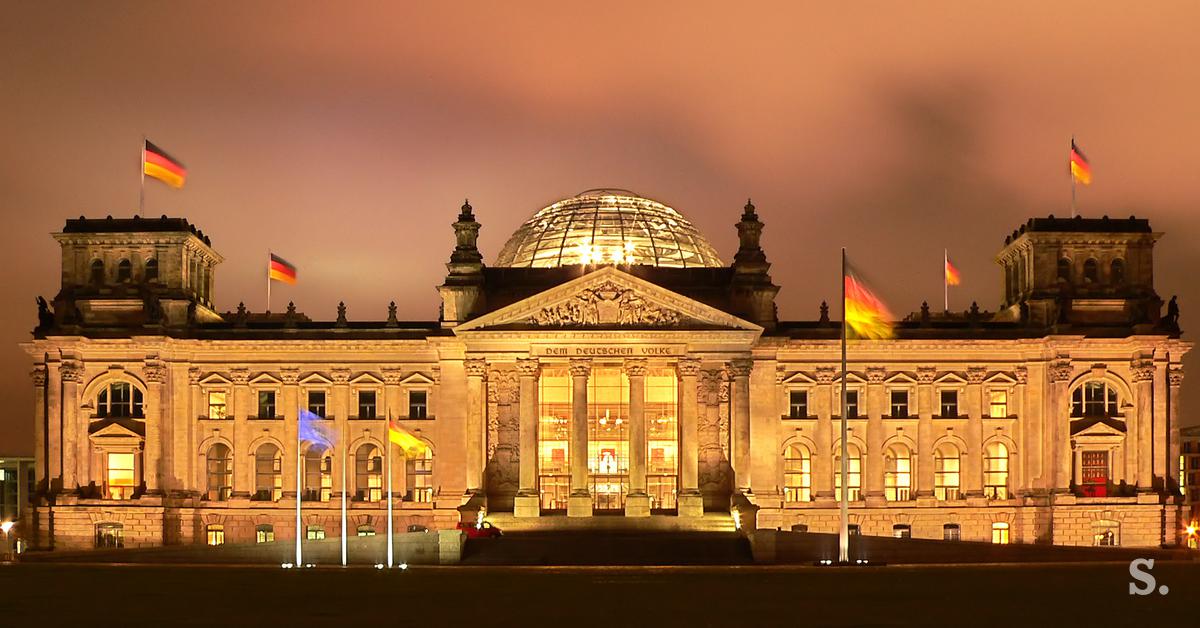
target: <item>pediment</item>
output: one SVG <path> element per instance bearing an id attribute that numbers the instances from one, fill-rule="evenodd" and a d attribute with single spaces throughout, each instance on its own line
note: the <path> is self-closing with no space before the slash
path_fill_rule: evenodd
<path id="1" fill-rule="evenodd" d="M 1073 438 L 1088 437 L 1095 438 L 1116 438 L 1123 437 L 1125 433 L 1125 426 L 1123 422 L 1109 417 L 1095 417 L 1075 420 L 1071 422 L 1071 434 Z"/>
<path id="2" fill-rule="evenodd" d="M 431 385 L 435 383 L 433 379 L 421 372 L 413 372 L 400 380 L 399 384 L 404 385 Z"/>
<path id="3" fill-rule="evenodd" d="M 760 326 L 612 267 L 605 267 L 460 325 L 455 329 L 456 333 L 493 328 L 558 329 L 596 328 L 601 329 L 725 329 L 762 332 Z"/>
<path id="4" fill-rule="evenodd" d="M 363 372 L 350 379 L 350 383 L 354 385 L 364 386 L 373 385 L 378 386 L 384 384 L 384 381 L 370 372 Z"/>
<path id="5" fill-rule="evenodd" d="M 256 375 L 248 381 L 253 385 L 265 386 L 274 385 L 281 385 L 283 381 L 267 372 L 263 372 Z"/>
<path id="6" fill-rule="evenodd" d="M 132 420 L 105 420 L 94 422 L 89 428 L 89 440 L 95 443 L 114 443 L 130 441 L 144 441 L 144 425 L 140 422 Z"/>
<path id="7" fill-rule="evenodd" d="M 952 372 L 947 372 L 938 377 L 934 381 L 935 384 L 944 385 L 963 385 L 967 383 L 966 379 L 965 379 L 956 373 Z"/>
<path id="8" fill-rule="evenodd" d="M 225 385 L 229 385 L 233 383 L 230 379 L 219 373 L 213 372 L 201 378 L 198 382 L 202 385 L 210 386 Z"/>

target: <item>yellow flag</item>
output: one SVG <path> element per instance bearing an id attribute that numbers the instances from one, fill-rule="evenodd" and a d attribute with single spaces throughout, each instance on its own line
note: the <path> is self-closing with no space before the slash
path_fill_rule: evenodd
<path id="1" fill-rule="evenodd" d="M 413 457 L 422 456 L 425 452 L 428 446 L 423 441 L 403 428 L 396 419 L 389 419 L 388 433 L 390 442 L 400 447 L 408 456 Z"/>

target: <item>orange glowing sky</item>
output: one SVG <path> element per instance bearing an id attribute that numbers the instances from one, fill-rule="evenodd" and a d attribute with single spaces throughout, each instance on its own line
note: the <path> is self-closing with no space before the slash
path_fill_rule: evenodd
<path id="1" fill-rule="evenodd" d="M 36 323 L 35 295 L 54 296 L 60 279 L 57 246 L 49 236 L 69 217 L 134 214 L 138 197 L 138 151 L 142 133 L 187 164 L 190 180 L 182 192 L 149 182 L 145 214 L 184 215 L 209 234 L 226 261 L 217 271 L 217 307 L 262 309 L 267 247 L 298 264 L 300 284 L 275 287 L 276 310 L 289 298 L 313 318 L 333 318 L 337 301 L 346 301 L 351 319 L 384 318 L 388 300 L 397 300 L 401 318 L 432 320 L 438 314 L 435 290 L 454 242 L 449 224 L 468 195 L 483 226 L 480 246 L 489 262 L 522 220 L 550 201 L 598 186 L 629 188 L 678 208 L 706 234 L 728 262 L 736 246 L 734 223 L 747 196 L 752 196 L 766 225 L 764 239 L 784 319 L 815 319 L 819 302 L 838 295 L 838 248 L 844 244 L 897 314 L 940 302 L 943 246 L 963 273 L 951 307 L 995 309 L 1002 295 L 1001 273 L 992 260 L 1007 234 L 1031 215 L 1069 214 L 1068 141 L 1073 133 L 1091 160 L 1096 182 L 1078 197 L 1084 215 L 1145 216 L 1166 235 L 1157 247 L 1156 284 L 1164 298 L 1179 293 L 1185 330 L 1200 307 L 1200 289 L 1190 274 L 1200 269 L 1197 162 L 1200 112 L 1200 6 L 1186 2 L 1127 3 L 877 2 L 834 8 L 828 3 L 576 3 L 439 3 L 446 6 L 293 2 L 246 3 L 50 2 L 8 6 L 0 26 L 0 267 L 7 299 L 0 306 L 0 391 L 9 409 L 0 419 L 0 454 L 32 451 L 30 362 L 16 346 Z M 1185 383 L 1184 410 L 1200 403 L 1200 384 Z"/>

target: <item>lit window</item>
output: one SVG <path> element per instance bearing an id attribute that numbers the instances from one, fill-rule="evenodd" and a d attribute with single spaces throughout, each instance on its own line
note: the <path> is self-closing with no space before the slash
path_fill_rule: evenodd
<path id="1" fill-rule="evenodd" d="M 907 390 L 892 390 L 890 393 L 890 416 L 896 418 L 909 417 L 909 394 Z"/>
<path id="2" fill-rule="evenodd" d="M 227 418 L 227 393 L 224 391 L 208 391 L 208 407 L 207 418 L 212 419 L 223 419 Z"/>
<path id="3" fill-rule="evenodd" d="M 327 451 L 319 447 L 312 447 L 305 454 L 304 466 L 305 470 L 305 487 L 303 500 L 325 502 L 331 500 L 332 490 L 332 461 Z"/>
<path id="4" fill-rule="evenodd" d="M 993 442 L 986 447 L 984 461 L 984 495 L 990 499 L 1008 499 L 1007 483 L 1008 479 L 1008 465 L 1009 461 L 1007 448 L 1003 443 Z"/>
<path id="5" fill-rule="evenodd" d="M 946 417 L 955 417 L 959 416 L 958 401 L 958 392 L 955 390 L 942 390 L 940 393 L 940 412 L 939 416 Z"/>
<path id="6" fill-rule="evenodd" d="M 905 501 L 910 499 L 911 487 L 911 458 L 908 448 L 900 444 L 896 444 L 889 448 L 885 457 L 885 497 L 890 501 Z"/>
<path id="7" fill-rule="evenodd" d="M 256 526 L 256 543 L 270 543 L 275 541 L 275 535 L 272 524 L 260 524 Z"/>
<path id="8" fill-rule="evenodd" d="M 377 415 L 376 396 L 376 391 L 359 391 L 358 396 L 358 419 L 375 419 Z"/>
<path id="9" fill-rule="evenodd" d="M 325 531 L 323 527 L 315 525 L 311 525 L 306 527 L 306 540 L 322 540 L 326 538 Z"/>
<path id="10" fill-rule="evenodd" d="M 1007 391 L 1003 390 L 989 390 L 989 416 L 995 418 L 1001 418 L 1009 416 Z"/>
<path id="11" fill-rule="evenodd" d="M 102 418 L 143 418 L 143 392 L 127 382 L 113 382 L 101 389 L 97 395 L 96 410 L 96 416 Z"/>
<path id="12" fill-rule="evenodd" d="M 134 465 L 134 453 L 107 453 L 107 494 L 109 499 L 128 499 L 132 497 L 135 488 Z"/>
<path id="13" fill-rule="evenodd" d="M 259 447 L 255 455 L 255 492 L 254 499 L 262 501 L 278 501 L 282 495 L 281 457 L 279 450 L 275 445 L 268 443 Z"/>
<path id="14" fill-rule="evenodd" d="M 935 483 L 934 490 L 936 498 L 940 500 L 952 500 L 959 499 L 960 483 L 960 472 L 961 458 L 957 447 L 950 443 L 944 443 L 935 450 Z"/>
<path id="15" fill-rule="evenodd" d="M 856 445 L 848 444 L 847 449 L 848 453 L 847 464 L 847 486 L 848 490 L 847 501 L 855 501 L 859 499 L 861 488 L 861 480 L 862 468 L 860 451 Z M 841 488 L 841 470 L 840 445 L 837 454 L 834 458 L 835 498 L 840 501 L 842 497 Z"/>
<path id="16" fill-rule="evenodd" d="M 426 391 L 420 391 L 414 390 L 408 392 L 408 407 L 409 405 L 408 417 L 412 419 L 423 419 L 428 417 L 428 396 Z"/>
<path id="17" fill-rule="evenodd" d="M 785 455 L 784 468 L 785 502 L 806 502 L 811 500 L 811 457 L 807 449 L 800 445 L 793 444 L 788 446 Z"/>
<path id="18" fill-rule="evenodd" d="M 1098 546 L 1113 547 L 1119 545 L 1118 524 L 1111 522 L 1096 522 L 1093 526 L 1093 545 Z"/>
<path id="19" fill-rule="evenodd" d="M 307 396 L 308 400 L 308 411 L 319 417 L 326 418 L 326 395 L 324 391 L 309 391 Z"/>
<path id="20" fill-rule="evenodd" d="M 1116 416 L 1119 411 L 1117 390 L 1102 381 L 1089 381 L 1078 387 L 1072 393 L 1072 417 Z"/>
<path id="21" fill-rule="evenodd" d="M 961 539 L 960 526 L 957 524 L 944 524 L 943 529 L 943 539 L 946 541 L 958 541 Z"/>
<path id="22" fill-rule="evenodd" d="M 406 478 L 407 497 L 410 501 L 427 503 L 432 501 L 433 488 L 432 480 L 433 455 L 431 450 L 427 447 L 422 453 L 408 458 Z"/>
<path id="23" fill-rule="evenodd" d="M 123 548 L 123 525 L 120 523 L 100 523 L 95 525 L 95 548 Z"/>
<path id="24" fill-rule="evenodd" d="M 232 471 L 232 460 L 229 448 L 223 444 L 218 443 L 211 447 L 206 456 L 206 468 L 207 482 L 206 487 L 207 499 L 217 501 L 224 501 L 229 499 L 231 493 Z"/>
<path id="25" fill-rule="evenodd" d="M 365 524 L 357 526 L 356 532 L 358 537 L 372 537 L 376 535 L 376 532 L 373 526 Z"/>
<path id="26" fill-rule="evenodd" d="M 801 390 L 794 390 L 789 392 L 789 418 L 805 418 L 809 416 L 808 403 L 808 395 L 807 391 Z"/>
<path id="27" fill-rule="evenodd" d="M 206 526 L 207 545 L 212 546 L 224 545 L 225 539 L 223 525 L 215 524 L 210 524 Z"/>
<path id="28" fill-rule="evenodd" d="M 1009 544 L 1010 540 L 1009 533 L 1009 524 L 1005 522 L 997 522 L 992 524 L 992 544 Z"/>
<path id="29" fill-rule="evenodd" d="M 911 526 L 906 524 L 895 524 L 893 527 L 893 538 L 906 539 L 911 538 Z"/>
<path id="30" fill-rule="evenodd" d="M 379 501 L 382 497 L 382 460 L 378 448 L 371 444 L 364 444 L 357 450 L 355 458 L 355 479 L 356 499 L 369 502 Z"/>
<path id="31" fill-rule="evenodd" d="M 275 391 L 258 391 L 258 404 L 257 417 L 260 419 L 271 419 L 276 418 L 276 395 Z"/>

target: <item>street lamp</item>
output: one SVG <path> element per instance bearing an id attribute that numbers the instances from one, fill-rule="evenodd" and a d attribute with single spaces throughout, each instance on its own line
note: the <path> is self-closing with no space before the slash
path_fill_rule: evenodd
<path id="1" fill-rule="evenodd" d="M 9 534 L 15 523 L 11 521 L 5 521 L 0 524 L 0 528 L 3 532 L 5 537 L 5 546 L 4 557 L 9 559 L 10 551 Z"/>

